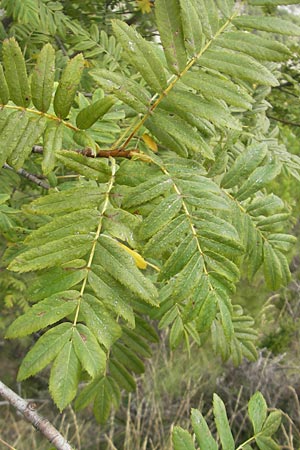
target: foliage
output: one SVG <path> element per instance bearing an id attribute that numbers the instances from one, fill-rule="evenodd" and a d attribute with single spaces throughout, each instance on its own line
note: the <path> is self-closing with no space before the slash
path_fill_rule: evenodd
<path id="1" fill-rule="evenodd" d="M 213 407 L 214 417 L 219 439 L 223 449 L 234 450 L 240 450 L 244 449 L 249 450 L 253 448 L 251 444 L 255 442 L 260 450 L 265 450 L 271 448 L 275 450 L 280 448 L 272 436 L 277 431 L 280 426 L 281 420 L 281 412 L 278 410 L 273 410 L 268 415 L 268 409 L 264 398 L 260 392 L 256 392 L 251 398 L 248 404 L 248 414 L 253 428 L 254 434 L 244 442 L 240 444 L 236 444 L 230 428 L 230 424 L 228 420 L 224 403 L 218 395 L 214 393 Z M 191 416 L 191 422 L 198 446 L 207 450 L 218 450 L 218 445 L 211 433 L 204 417 L 198 409 L 192 409 Z M 195 450 L 194 441 L 190 434 L 185 430 L 178 426 L 173 429 L 172 437 L 174 446 L 174 450 Z"/>
<path id="2" fill-rule="evenodd" d="M 15 339 L 43 330 L 19 368 L 18 381 L 36 374 L 51 363 L 50 392 L 59 409 L 63 409 L 76 397 L 75 406 L 79 410 L 92 403 L 95 416 L 101 423 L 106 421 L 112 408 L 119 406 L 121 389 L 131 392 L 135 389 L 134 375 L 144 372 L 143 359 L 151 356 L 151 343 L 159 342 L 153 321 L 162 329 L 169 328 L 171 348 L 193 340 L 201 346 L 210 338 L 214 349 L 225 360 L 231 357 L 236 365 L 244 358 L 256 359 L 254 320 L 230 301 L 242 272 L 251 278 L 262 269 L 269 289 L 277 289 L 289 282 L 290 272 L 286 256 L 296 240 L 288 232 L 290 215 L 281 199 L 270 190 L 270 183 L 284 170 L 299 181 L 300 159 L 281 144 L 266 115 L 269 105 L 266 97 L 277 84 L 279 64 L 292 57 L 289 48 L 278 41 L 261 36 L 258 32 L 300 36 L 300 27 L 286 20 L 268 15 L 251 15 L 232 0 L 213 2 L 206 0 L 155 0 L 155 16 L 161 43 L 150 42 L 125 22 L 115 19 L 112 24 L 113 37 L 93 27 L 90 34 L 79 23 L 70 21 L 55 2 L 31 2 L 51 13 L 39 17 L 54 21 L 49 34 L 72 32 L 67 46 L 74 52 L 66 64 L 62 63 L 60 53 L 48 42 L 36 56 L 36 63 L 28 78 L 25 59 L 15 37 L 4 40 L 0 73 L 0 165 L 18 171 L 24 167 L 46 177 L 51 188 L 32 192 L 30 197 L 18 199 L 16 212 L 11 210 L 15 193 L 4 194 L 0 222 L 7 246 L 3 259 L 9 274 L 27 285 L 27 300 L 32 305 L 9 326 L 5 337 Z M 13 17 L 29 11 L 3 0 L 3 5 Z M 94 44 L 79 48 L 83 35 Z M 78 395 L 78 385 L 83 380 L 88 382 Z M 43 149 L 43 154 L 31 152 L 36 145 Z M 92 87 L 89 95 L 81 88 Z"/>

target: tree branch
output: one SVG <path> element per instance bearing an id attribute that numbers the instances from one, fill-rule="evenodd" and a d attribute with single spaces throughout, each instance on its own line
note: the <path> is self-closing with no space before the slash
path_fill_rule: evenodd
<path id="1" fill-rule="evenodd" d="M 277 117 L 267 114 L 268 118 L 269 118 L 282 123 L 284 124 L 300 127 L 300 123 L 286 120 L 286 119 L 277 118 Z"/>
<path id="2" fill-rule="evenodd" d="M 35 411 L 36 407 L 35 403 L 29 401 L 29 402 L 20 397 L 13 391 L 0 381 L 0 395 L 5 399 L 21 413 L 27 421 L 28 421 L 47 438 L 50 443 L 55 446 L 57 450 L 74 450 L 70 445 L 54 426 L 50 422 Z"/>
<path id="3" fill-rule="evenodd" d="M 75 151 L 75 152 L 83 154 L 84 156 L 91 157 L 104 158 L 115 157 L 130 158 L 134 155 L 133 154 L 138 152 L 139 150 L 138 149 L 132 150 L 126 150 L 122 148 L 119 148 L 111 150 L 101 150 L 97 152 L 96 157 L 93 153 L 92 149 L 88 148 L 84 148 L 86 149 L 73 149 L 69 151 Z M 32 147 L 32 151 L 33 153 L 42 154 L 43 152 L 43 147 L 38 145 L 36 145 Z"/>
<path id="4" fill-rule="evenodd" d="M 48 190 L 49 188 L 50 190 L 50 185 L 42 180 L 36 176 L 26 171 L 26 170 L 22 168 L 16 171 L 19 175 L 27 179 L 41 187 Z M 14 169 L 9 165 L 5 163 L 3 166 L 4 169 L 6 169 L 14 171 Z"/>

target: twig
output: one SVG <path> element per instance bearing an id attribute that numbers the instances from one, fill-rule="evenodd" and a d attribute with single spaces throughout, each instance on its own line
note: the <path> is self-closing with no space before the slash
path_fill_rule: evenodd
<path id="1" fill-rule="evenodd" d="M 1 443 L 6 446 L 9 450 L 17 450 L 16 448 L 11 446 L 6 442 L 0 438 L 0 443 Z"/>
<path id="2" fill-rule="evenodd" d="M 26 170 L 22 168 L 16 171 L 19 175 L 27 179 L 41 187 L 48 190 L 50 189 L 50 185 L 42 180 L 40 179 L 36 176 L 26 171 Z M 15 170 L 9 165 L 5 163 L 3 166 L 3 168 L 13 171 Z"/>
<path id="3" fill-rule="evenodd" d="M 126 150 L 122 148 L 119 148 L 111 150 L 99 150 L 96 155 L 94 155 L 92 149 L 88 147 L 89 148 L 81 149 L 75 149 L 69 150 L 79 153 L 83 154 L 84 156 L 91 157 L 102 157 L 107 158 L 112 157 L 116 157 L 131 158 L 133 155 L 132 150 Z M 36 145 L 32 147 L 32 151 L 33 153 L 42 154 L 43 152 L 43 147 L 38 145 Z M 134 152 L 137 153 L 139 149 L 135 149 Z"/>
<path id="4" fill-rule="evenodd" d="M 268 118 L 269 118 L 282 123 L 284 124 L 300 127 L 300 123 L 295 122 L 291 121 L 289 121 L 285 119 L 278 118 L 274 116 L 267 114 Z"/>
<path id="5" fill-rule="evenodd" d="M 36 412 L 36 405 L 29 401 L 29 402 L 25 400 L 19 396 L 13 391 L 0 381 L 0 395 L 4 398 L 22 414 L 26 420 L 27 420 L 46 437 L 51 444 L 54 445 L 57 450 L 74 450 L 70 445 L 54 426 L 46 419 Z"/>

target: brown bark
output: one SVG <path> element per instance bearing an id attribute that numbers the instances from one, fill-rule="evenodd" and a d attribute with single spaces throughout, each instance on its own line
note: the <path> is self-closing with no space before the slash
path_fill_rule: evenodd
<path id="1" fill-rule="evenodd" d="M 36 410 L 36 404 L 33 402 L 24 400 L 8 387 L 0 381 L 0 395 L 9 402 L 13 407 L 23 415 L 25 419 L 31 423 L 36 429 L 40 431 L 57 450 L 74 450 L 66 440 L 52 424 L 46 419 L 41 416 Z"/>

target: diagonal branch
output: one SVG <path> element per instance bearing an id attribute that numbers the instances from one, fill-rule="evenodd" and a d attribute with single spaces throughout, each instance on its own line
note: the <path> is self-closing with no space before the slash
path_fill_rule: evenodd
<path id="1" fill-rule="evenodd" d="M 8 387 L 0 381 L 0 395 L 5 399 L 21 413 L 27 421 L 28 421 L 47 438 L 50 443 L 58 450 L 73 450 L 73 449 L 63 436 L 59 432 L 47 419 L 43 418 L 40 414 L 35 411 L 36 406 L 33 402 L 24 400 Z"/>
<path id="2" fill-rule="evenodd" d="M 287 120 L 282 118 L 279 118 L 269 114 L 267 114 L 267 117 L 271 119 L 282 123 L 285 124 L 293 126 L 300 127 L 300 122 L 296 122 Z"/>
<path id="3" fill-rule="evenodd" d="M 50 185 L 36 176 L 32 174 L 25 170 L 26 169 L 20 168 L 22 169 L 16 170 L 16 173 L 32 182 L 45 189 L 48 190 L 50 189 Z M 15 170 L 9 165 L 5 163 L 3 166 L 4 169 L 7 169 L 13 171 Z"/>

